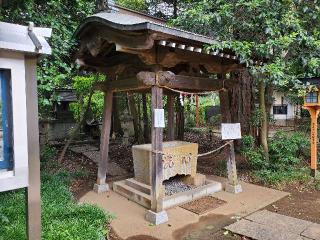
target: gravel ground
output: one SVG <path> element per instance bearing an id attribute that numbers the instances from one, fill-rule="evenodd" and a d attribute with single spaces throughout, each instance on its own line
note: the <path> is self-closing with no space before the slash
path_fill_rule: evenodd
<path id="1" fill-rule="evenodd" d="M 183 182 L 181 177 L 175 177 L 175 178 L 165 181 L 164 180 L 165 190 L 165 194 L 166 196 L 170 196 L 177 193 L 182 192 L 183 192 L 196 188 L 196 186 L 194 185 L 190 185 L 186 184 Z"/>

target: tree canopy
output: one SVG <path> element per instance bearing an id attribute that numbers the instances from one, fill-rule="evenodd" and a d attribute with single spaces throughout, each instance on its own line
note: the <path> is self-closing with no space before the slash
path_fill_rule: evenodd
<path id="1" fill-rule="evenodd" d="M 320 71 L 320 7 L 318 1 L 304 1 L 294 0 L 284 1 L 262 0 L 203 0 L 188 5 L 186 10 L 181 12 L 178 18 L 173 21 L 174 25 L 179 26 L 192 31 L 211 36 L 221 41 L 221 44 L 209 47 L 217 49 L 227 47 L 232 48 L 240 58 L 242 62 L 245 62 L 257 71 L 268 74 L 267 80 L 277 85 L 286 86 L 296 83 L 296 79 L 300 77 L 307 77 L 319 75 Z M 256 67 L 249 63 L 252 58 L 263 60 L 266 63 L 261 67 Z"/>
<path id="2" fill-rule="evenodd" d="M 23 1 L 15 0 L 9 0 L 0 10 L 0 21 L 20 24 L 25 25 L 30 21 L 34 22 L 36 26 L 49 27 L 53 29 L 53 33 L 49 41 L 53 51 L 52 55 L 42 60 L 38 66 L 38 88 L 40 112 L 42 117 L 46 117 L 50 114 L 52 102 L 57 100 L 52 91 L 56 88 L 71 88 L 71 78 L 77 74 L 77 70 L 74 63 L 73 55 L 75 44 L 73 34 L 77 27 L 84 18 L 94 12 L 95 8 L 95 4 L 94 0 L 90 1 L 84 0 L 27 0 Z"/>

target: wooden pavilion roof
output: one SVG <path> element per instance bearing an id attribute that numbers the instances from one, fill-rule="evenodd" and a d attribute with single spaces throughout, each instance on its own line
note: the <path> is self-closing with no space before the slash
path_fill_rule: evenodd
<path id="1" fill-rule="evenodd" d="M 76 31 L 75 36 L 79 40 L 80 46 L 77 56 L 77 61 L 84 69 L 94 69 L 106 73 L 110 76 L 117 76 L 117 79 L 123 80 L 123 83 L 118 82 L 117 86 L 105 85 L 104 89 L 108 88 L 112 88 L 116 91 L 125 91 L 138 84 L 142 88 L 148 88 L 155 83 L 146 78 L 142 79 L 142 75 L 150 77 L 150 72 L 161 71 L 162 83 L 177 82 L 176 79 L 185 79 L 184 83 L 171 85 L 172 88 L 181 89 L 193 89 L 200 91 L 217 90 L 222 83 L 210 78 L 214 73 L 225 73 L 244 68 L 235 55 L 230 49 L 211 51 L 207 50 L 207 46 L 217 43 L 216 40 L 208 37 L 168 26 L 157 18 L 153 18 L 144 14 L 133 14 L 125 10 L 121 9 L 117 11 L 105 11 L 86 18 Z M 190 79 L 190 84 L 185 85 Z M 177 75 L 181 76 L 176 78 Z"/>

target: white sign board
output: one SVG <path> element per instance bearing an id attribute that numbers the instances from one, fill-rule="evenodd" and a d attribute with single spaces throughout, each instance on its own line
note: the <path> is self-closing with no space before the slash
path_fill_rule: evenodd
<path id="1" fill-rule="evenodd" d="M 240 123 L 231 124 L 227 123 L 222 123 L 221 126 L 221 130 L 222 140 L 228 140 L 241 139 L 241 128 Z"/>
<path id="2" fill-rule="evenodd" d="M 157 128 L 164 128 L 165 126 L 165 118 L 164 109 L 154 109 L 154 127 Z"/>

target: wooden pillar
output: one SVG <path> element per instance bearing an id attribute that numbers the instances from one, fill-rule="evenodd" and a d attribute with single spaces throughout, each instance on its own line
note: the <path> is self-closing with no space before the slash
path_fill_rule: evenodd
<path id="1" fill-rule="evenodd" d="M 196 102 L 196 126 L 198 129 L 200 125 L 199 122 L 199 97 L 197 94 L 195 98 Z"/>
<path id="2" fill-rule="evenodd" d="M 168 116 L 168 125 L 167 127 L 168 131 L 168 135 L 167 137 L 169 141 L 173 141 L 175 138 L 174 120 L 174 95 L 168 95 L 167 98 Z"/>
<path id="3" fill-rule="evenodd" d="M 26 88 L 27 122 L 28 151 L 29 177 L 29 185 L 26 190 L 27 221 L 27 235 L 29 240 L 41 239 L 41 218 L 40 175 L 40 165 L 39 142 L 38 108 L 37 82 L 36 77 L 36 70 L 37 58 L 26 58 L 25 62 L 26 76 Z"/>
<path id="4" fill-rule="evenodd" d="M 317 121 L 320 109 L 319 109 L 311 107 L 307 108 L 310 114 L 311 120 L 311 135 L 310 133 L 311 140 L 310 138 L 311 146 L 311 173 L 313 177 L 316 177 L 317 171 L 317 160 L 318 162 L 317 155 L 317 151 L 318 137 L 317 135 L 318 125 Z"/>
<path id="5" fill-rule="evenodd" d="M 109 154 L 109 145 L 110 137 L 111 123 L 112 111 L 113 99 L 113 95 L 112 91 L 108 91 L 106 92 L 105 93 L 104 100 L 103 121 L 100 144 L 100 160 L 98 170 L 97 182 L 94 187 L 94 190 L 99 193 L 104 192 L 109 190 L 108 186 L 106 183 L 106 176 L 108 167 L 109 159 L 108 160 Z"/>
<path id="6" fill-rule="evenodd" d="M 151 210 L 157 213 L 163 211 L 163 206 L 162 202 L 164 194 L 163 189 L 163 173 L 162 154 L 160 153 L 163 149 L 163 128 L 155 128 L 155 109 L 163 109 L 163 99 L 162 101 L 163 92 L 162 88 L 153 85 L 152 90 L 152 149 L 151 184 L 151 193 L 152 197 L 151 204 Z"/>
<path id="7" fill-rule="evenodd" d="M 236 162 L 235 157 L 234 142 L 232 141 L 229 146 L 229 155 L 227 163 L 228 181 L 226 184 L 226 191 L 232 193 L 238 193 L 242 192 L 242 188 L 238 181 L 237 174 Z"/>

